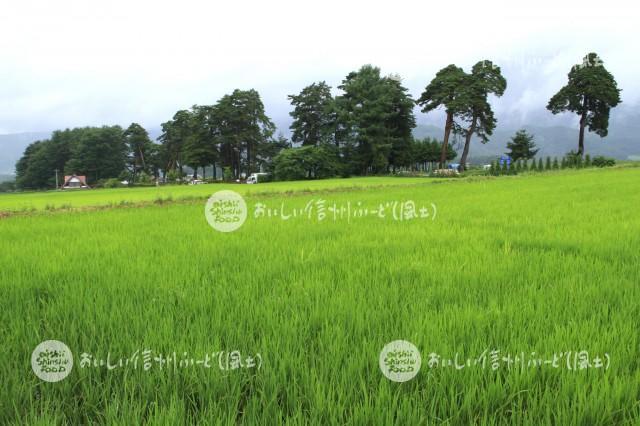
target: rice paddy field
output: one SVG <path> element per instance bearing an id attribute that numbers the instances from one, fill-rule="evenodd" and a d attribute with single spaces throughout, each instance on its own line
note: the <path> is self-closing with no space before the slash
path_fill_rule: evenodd
<path id="1" fill-rule="evenodd" d="M 216 185 L 0 195 L 0 342 L 0 424 L 320 424 L 324 425 L 513 424 L 611 425 L 640 423 L 640 168 L 624 167 L 546 173 L 494 178 L 431 179 L 427 178 L 372 178 L 251 185 Z M 246 222 L 235 232 L 221 233 L 209 226 L 204 214 L 205 199 L 219 189 L 231 189 L 243 195 L 249 210 Z M 34 374 L 30 360 L 35 347 L 45 340 L 62 340 L 73 353 L 74 365 L 67 377 L 57 382 L 43 381 Z M 380 352 L 388 342 L 408 340 L 421 352 L 422 366 L 413 379 L 400 383 L 387 379 L 379 365 Z M 352 213 L 348 218 L 333 213 L 345 207 Z"/>

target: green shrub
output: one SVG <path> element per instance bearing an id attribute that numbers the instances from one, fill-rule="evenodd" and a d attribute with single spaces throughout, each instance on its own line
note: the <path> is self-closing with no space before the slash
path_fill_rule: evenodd
<path id="1" fill-rule="evenodd" d="M 180 181 L 183 176 L 183 174 L 178 170 L 171 170 L 167 172 L 166 176 L 166 180 L 171 183 L 175 183 Z"/>
<path id="2" fill-rule="evenodd" d="M 597 156 L 593 158 L 592 162 L 593 166 L 598 167 L 610 167 L 615 165 L 615 159 L 607 157 L 601 156 Z"/>
<path id="3" fill-rule="evenodd" d="M 229 182 L 233 181 L 233 177 L 234 177 L 231 167 L 224 167 L 223 172 L 223 179 L 225 182 Z"/>
<path id="4" fill-rule="evenodd" d="M 123 186 L 119 180 L 120 179 L 114 178 L 110 178 L 112 179 L 108 179 L 101 182 L 101 186 L 104 188 L 118 188 Z"/>
<path id="5" fill-rule="evenodd" d="M 581 162 L 582 158 L 580 154 L 579 154 L 575 151 L 570 151 L 565 155 L 566 163 L 566 167 L 573 168 L 579 167 L 579 165 Z"/>
<path id="6" fill-rule="evenodd" d="M 276 180 L 289 180 L 320 179 L 332 177 L 336 176 L 340 174 L 340 168 L 338 154 L 332 147 L 324 146 L 302 146 L 304 147 L 283 149 L 274 159 L 274 171 Z"/>

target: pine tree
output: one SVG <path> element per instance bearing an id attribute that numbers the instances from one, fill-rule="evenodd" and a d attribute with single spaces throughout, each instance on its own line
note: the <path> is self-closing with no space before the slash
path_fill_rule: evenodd
<path id="1" fill-rule="evenodd" d="M 559 165 L 557 157 L 554 157 L 552 168 L 555 170 L 559 169 Z"/>
<path id="2" fill-rule="evenodd" d="M 607 136 L 610 110 L 621 102 L 620 91 L 614 78 L 604 67 L 602 61 L 596 53 L 589 53 L 583 60 L 582 64 L 573 66 L 568 75 L 568 83 L 548 101 L 547 109 L 556 114 L 567 111 L 573 112 L 580 116 L 579 126 L 578 156 L 582 157 L 584 150 L 584 137 L 585 129 L 596 133 L 601 137 Z"/>
<path id="3" fill-rule="evenodd" d="M 507 148 L 510 150 L 506 154 L 514 160 L 522 159 L 527 160 L 533 158 L 539 150 L 535 149 L 534 136 L 530 135 L 523 129 L 517 132 L 511 139 L 511 141 L 507 143 Z"/>
<path id="4" fill-rule="evenodd" d="M 551 159 L 548 155 L 546 158 L 545 169 L 546 170 L 548 171 L 551 170 Z"/>
<path id="5" fill-rule="evenodd" d="M 468 89 L 466 83 L 469 76 L 461 68 L 452 64 L 437 72 L 434 78 L 425 89 L 421 96 L 416 102 L 422 108 L 422 112 L 427 113 L 440 107 L 444 106 L 446 114 L 445 129 L 441 155 L 438 167 L 443 168 L 446 161 L 446 154 L 449 142 L 451 131 L 455 129 L 454 117 L 464 114 L 468 105 L 468 97 L 465 95 Z"/>
<path id="6" fill-rule="evenodd" d="M 538 171 L 544 171 L 543 162 L 542 158 L 539 158 L 538 163 Z"/>
<path id="7" fill-rule="evenodd" d="M 294 108 L 290 115 L 294 119 L 290 127 L 292 133 L 291 138 L 292 142 L 315 146 L 327 143 L 334 143 L 334 135 L 336 127 L 336 118 L 334 100 L 331 93 L 331 88 L 323 81 L 306 86 L 298 95 L 289 95 L 288 98 Z"/>
<path id="8" fill-rule="evenodd" d="M 536 162 L 535 157 L 534 159 L 533 157 L 532 162 L 530 166 L 530 171 L 537 171 Z"/>

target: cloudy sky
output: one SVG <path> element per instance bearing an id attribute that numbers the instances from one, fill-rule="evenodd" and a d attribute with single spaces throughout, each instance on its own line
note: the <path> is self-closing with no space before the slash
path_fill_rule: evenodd
<path id="1" fill-rule="evenodd" d="M 415 98 L 440 68 L 453 63 L 468 69 L 480 59 L 491 59 L 500 65 L 509 83 L 506 95 L 493 103 L 501 122 L 546 125 L 561 120 L 543 112 L 548 98 L 565 82 L 568 69 L 590 51 L 598 52 L 622 89 L 625 107 L 638 106 L 640 87 L 638 9 L 629 1 L 585 1 L 539 0 L 532 2 L 472 1 L 316 1 L 202 1 L 68 0 L 44 1 L 23 0 L 4 3 L 0 17 L 0 133 L 44 131 L 73 126 L 139 123 L 151 128 L 170 118 L 176 110 L 199 104 L 210 104 L 235 88 L 255 88 L 261 93 L 268 113 L 278 124 L 286 123 L 289 106 L 286 96 L 315 81 L 324 80 L 335 88 L 347 73 L 369 63 L 379 66 L 384 74 L 399 73 Z M 437 114 L 425 118 L 420 113 L 419 121 L 439 123 Z"/>

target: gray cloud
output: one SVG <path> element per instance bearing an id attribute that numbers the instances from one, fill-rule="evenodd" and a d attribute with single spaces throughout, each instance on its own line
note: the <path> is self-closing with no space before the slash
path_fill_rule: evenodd
<path id="1" fill-rule="evenodd" d="M 196 104 L 209 104 L 236 88 L 255 88 L 261 92 L 269 114 L 279 123 L 286 123 L 289 106 L 286 96 L 314 81 L 323 80 L 336 87 L 347 73 L 368 62 L 381 67 L 384 73 L 399 73 L 414 96 L 418 96 L 437 70 L 453 62 L 468 69 L 479 59 L 490 58 L 500 65 L 510 84 L 504 97 L 494 102 L 500 123 L 515 125 L 532 122 L 537 125 L 558 123 L 571 118 L 550 116 L 544 109 L 547 100 L 565 81 L 569 68 L 591 50 L 598 52 L 623 89 L 623 100 L 627 106 L 638 103 L 638 46 L 629 41 L 638 37 L 633 20 L 636 15 L 630 4 L 611 0 L 603 12 L 601 3 L 586 1 L 553 2 L 545 0 L 529 4 L 503 4 L 499 1 L 435 4 L 423 2 L 301 2 L 297 1 L 224 3 L 189 1 L 167 3 L 146 1 L 132 2 L 118 0 L 102 4 L 72 0 L 49 2 L 29 0 L 5 5 L 0 21 L 0 133 L 47 130 L 71 126 L 137 122 L 153 127 L 170 118 L 176 110 Z M 440 124 L 440 115 L 419 115 L 419 121 Z"/>

